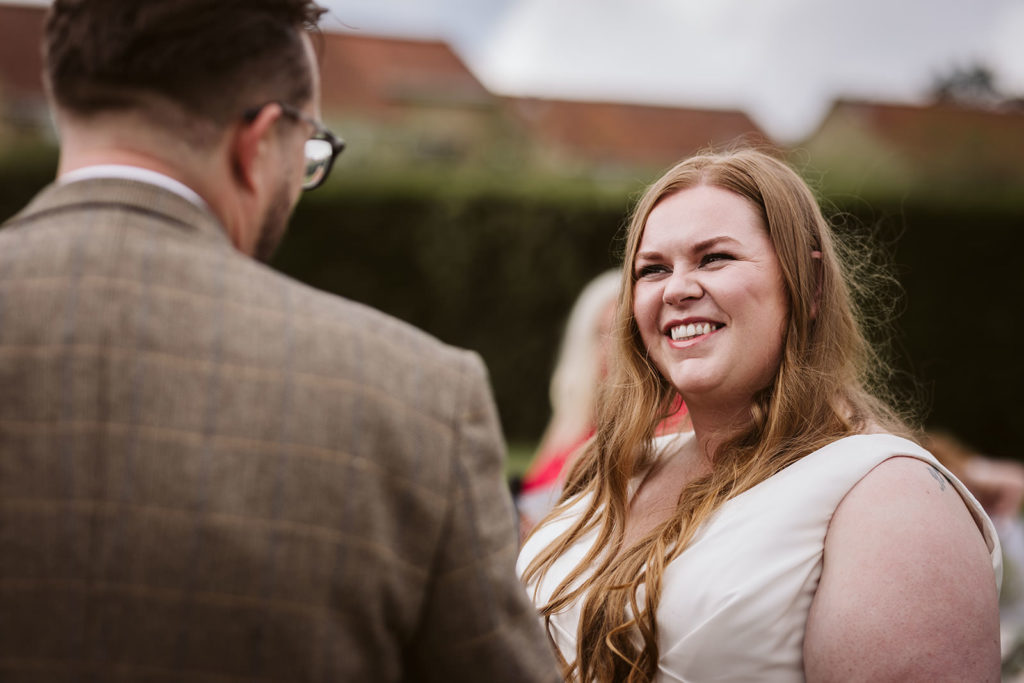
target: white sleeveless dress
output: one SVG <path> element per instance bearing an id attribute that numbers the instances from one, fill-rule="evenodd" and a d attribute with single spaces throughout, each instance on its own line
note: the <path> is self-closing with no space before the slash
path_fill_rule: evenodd
<path id="1" fill-rule="evenodd" d="M 929 453 L 906 439 L 887 434 L 848 436 L 807 456 L 762 483 L 725 503 L 698 532 L 690 546 L 666 568 L 657 615 L 660 653 L 658 681 L 728 681 L 787 682 L 803 680 L 802 643 L 808 611 L 820 577 L 825 534 L 834 511 L 846 493 L 875 466 L 896 455 L 919 458 L 941 470 L 964 499 L 981 528 L 990 552 L 997 583 L 1001 581 L 1001 552 L 993 525 L 972 494 Z M 595 531 L 572 546 L 552 567 L 542 582 L 526 587 L 536 605 L 543 605 L 562 578 L 576 566 L 594 542 Z M 582 511 L 587 501 L 583 496 L 566 513 L 540 528 L 523 547 L 516 567 L 520 575 L 533 558 L 563 532 Z M 578 604 L 552 618 L 552 635 L 565 660 L 574 661 L 579 608 Z M 655 441 L 657 453 L 672 453 L 693 434 L 664 436 Z"/>

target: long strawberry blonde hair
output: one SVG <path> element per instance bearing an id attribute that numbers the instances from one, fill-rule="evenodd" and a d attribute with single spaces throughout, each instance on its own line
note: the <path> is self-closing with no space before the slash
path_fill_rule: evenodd
<path id="1" fill-rule="evenodd" d="M 597 433 L 571 469 L 561 500 L 550 516 L 557 516 L 584 494 L 591 494 L 576 522 L 534 558 L 523 574 L 525 584 L 538 583 L 559 557 L 583 536 L 596 531 L 596 542 L 578 566 L 562 579 L 540 611 L 551 631 L 550 618 L 577 601 L 582 601 L 575 661 L 562 663 L 567 681 L 652 681 L 659 659 L 657 612 L 664 568 L 684 551 L 698 529 L 720 505 L 810 453 L 842 437 L 875 428 L 907 435 L 905 423 L 879 390 L 887 376 L 885 365 L 863 333 L 864 322 L 855 312 L 853 285 L 863 284 L 848 264 L 863 265 L 867 258 L 846 259 L 809 187 L 791 167 L 764 152 L 746 149 L 721 154 L 702 154 L 679 163 L 647 189 L 632 214 L 626 239 L 621 289 L 610 352 L 610 380 L 599 400 Z M 789 307 L 781 360 L 772 382 L 751 399 L 749 419 L 736 427 L 712 454 L 712 472 L 684 486 L 672 516 L 627 548 L 623 546 L 629 482 L 650 467 L 655 426 L 669 414 L 679 394 L 648 358 L 633 312 L 634 261 L 650 211 L 664 198 L 699 184 L 723 188 L 749 200 L 758 210 L 780 263 Z"/>

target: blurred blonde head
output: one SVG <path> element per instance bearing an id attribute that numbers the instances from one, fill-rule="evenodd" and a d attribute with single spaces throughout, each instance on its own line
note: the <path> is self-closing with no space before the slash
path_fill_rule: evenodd
<path id="1" fill-rule="evenodd" d="M 560 446 L 578 439 L 593 428 L 595 420 L 596 397 L 600 383 L 606 372 L 608 348 L 611 340 L 611 324 L 620 289 L 620 272 L 616 269 L 604 272 L 589 282 L 580 293 L 568 317 L 550 385 L 552 417 L 544 436 L 542 448 Z"/>

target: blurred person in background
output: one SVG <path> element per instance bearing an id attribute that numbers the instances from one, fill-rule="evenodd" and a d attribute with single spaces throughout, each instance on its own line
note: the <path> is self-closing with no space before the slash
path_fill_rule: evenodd
<path id="1" fill-rule="evenodd" d="M 49 11 L 45 34 L 46 76 L 62 144 L 57 179 L 0 230 L 0 679 L 21 680 L 558 681 L 554 657 L 514 573 L 515 515 L 503 476 L 504 447 L 483 365 L 477 355 L 449 347 L 386 315 L 296 283 L 259 262 L 270 256 L 301 193 L 323 182 L 343 145 L 320 121 L 319 75 L 311 37 L 323 9 L 305 0 L 56 0 Z"/>
<path id="2" fill-rule="evenodd" d="M 905 436 L 912 433 L 875 382 L 881 363 L 862 333 L 851 288 L 860 284 L 809 188 L 788 165 L 760 151 L 742 150 L 689 158 L 665 174 L 641 197 L 630 223 L 609 359 L 609 377 L 598 407 L 596 433 L 576 458 L 558 505 L 525 542 L 517 565 L 571 681 L 999 680 L 1000 672 L 998 597 L 1001 563 L 997 534 L 977 499 L 933 456 Z M 687 405 L 694 432 L 656 437 L 656 430 L 680 397 Z"/>
<path id="3" fill-rule="evenodd" d="M 1015 461 L 985 456 L 946 430 L 929 430 L 922 435 L 922 444 L 956 475 L 971 491 L 983 506 L 994 522 L 1018 518 L 1024 497 L 1024 465 Z"/>
<path id="4" fill-rule="evenodd" d="M 617 269 L 600 274 L 585 286 L 576 300 L 567 319 L 549 389 L 551 416 L 535 455 L 523 477 L 516 501 L 520 514 L 521 532 L 527 531 L 551 509 L 560 494 L 562 473 L 569 458 L 593 434 L 597 391 L 605 372 L 605 352 L 614 306 L 619 290 L 619 277 Z"/>
<path id="5" fill-rule="evenodd" d="M 1000 625 L 1004 680 L 1024 680 L 1024 522 L 1021 518 L 1021 507 L 1024 500 L 1024 465 L 1016 461 L 985 456 L 954 435 L 944 430 L 929 430 L 922 436 L 922 444 L 956 475 L 977 498 L 991 518 L 999 537 L 1003 555 L 1003 580 L 1000 595 Z"/>
<path id="6" fill-rule="evenodd" d="M 537 451 L 519 487 L 516 502 L 520 515 L 520 536 L 524 539 L 540 519 L 547 515 L 559 498 L 566 473 L 572 457 L 594 435 L 597 399 L 601 384 L 607 375 L 607 355 L 616 302 L 619 296 L 621 275 L 617 268 L 602 273 L 590 281 L 581 291 L 568 316 L 549 390 L 552 413 Z M 683 431 L 689 428 L 685 407 L 681 405 L 661 426 L 661 432 Z"/>

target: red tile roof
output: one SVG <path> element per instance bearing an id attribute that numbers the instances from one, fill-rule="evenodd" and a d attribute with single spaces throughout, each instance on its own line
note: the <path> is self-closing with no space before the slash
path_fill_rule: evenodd
<path id="1" fill-rule="evenodd" d="M 321 68 L 324 108 L 329 110 L 336 109 L 358 110 L 384 116 L 400 112 L 403 108 L 424 103 L 464 106 L 479 106 L 494 103 L 493 97 L 447 44 L 439 41 L 400 39 L 343 33 L 324 35 Z"/>
<path id="2" fill-rule="evenodd" d="M 849 100 L 841 100 L 836 102 L 823 127 L 831 120 L 843 119 L 874 132 L 877 136 L 917 157 L 927 158 L 941 151 L 975 148 L 978 143 L 985 141 L 1013 146 L 1018 153 L 1024 149 L 1024 110 L 980 108 L 948 103 L 919 106 Z"/>
<path id="3" fill-rule="evenodd" d="M 754 144 L 765 144 L 768 138 L 743 112 L 723 110 L 705 110 L 606 102 L 592 102 L 529 98 L 509 98 L 507 104 L 540 144 L 552 146 L 567 154 L 580 155 L 591 160 L 666 165 L 709 146 L 719 147 L 743 138 Z"/>
<path id="4" fill-rule="evenodd" d="M 993 182 L 1024 179 L 1024 110 L 1017 108 L 994 109 L 947 103 L 920 106 L 845 100 L 836 103 L 816 134 L 804 144 L 810 148 L 842 150 L 852 144 L 863 149 L 866 145 L 886 152 L 924 177 L 940 175 L 963 176 L 964 183 Z"/>
<path id="5" fill-rule="evenodd" d="M 0 92 L 7 96 L 39 98 L 43 98 L 41 44 L 46 8 L 35 6 L 0 5 Z"/>
<path id="6" fill-rule="evenodd" d="M 347 34 L 325 33 L 323 37 L 321 66 L 325 107 L 364 110 L 378 115 L 392 113 L 408 106 L 426 101 L 475 106 L 495 100 L 447 44 L 439 41 L 401 39 Z M 0 4 L 0 91 L 15 98 L 43 96 L 41 44 L 45 7 Z"/>

